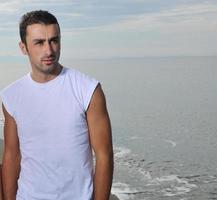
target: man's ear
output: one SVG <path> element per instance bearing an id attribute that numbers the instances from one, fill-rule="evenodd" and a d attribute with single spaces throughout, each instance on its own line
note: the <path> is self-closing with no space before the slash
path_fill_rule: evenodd
<path id="1" fill-rule="evenodd" d="M 27 49 L 26 44 L 22 43 L 24 42 L 19 42 L 19 46 L 21 50 L 24 55 L 28 55 L 28 53 Z"/>

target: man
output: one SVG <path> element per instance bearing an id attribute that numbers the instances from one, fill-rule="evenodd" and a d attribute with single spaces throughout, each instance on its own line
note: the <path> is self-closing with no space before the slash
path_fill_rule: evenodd
<path id="1" fill-rule="evenodd" d="M 11 84 L 2 91 L 1 95 L 3 104 L 2 105 L 5 118 L 4 131 L 4 140 L 5 144 L 3 157 L 2 176 L 4 200 L 88 200 L 92 199 L 97 200 L 108 200 L 109 198 L 112 181 L 113 169 L 113 154 L 111 130 L 104 94 L 98 81 L 87 76 L 74 69 L 67 68 L 59 64 L 60 48 L 60 27 L 55 17 L 47 11 L 32 11 L 23 16 L 20 23 L 20 33 L 21 41 L 19 45 L 23 53 L 28 56 L 31 65 L 32 71 L 20 79 Z M 94 152 L 96 160 L 95 168 L 93 170 L 92 148 Z"/>

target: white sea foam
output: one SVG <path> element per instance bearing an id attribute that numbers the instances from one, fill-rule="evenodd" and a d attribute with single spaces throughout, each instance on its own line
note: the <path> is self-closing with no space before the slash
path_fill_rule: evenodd
<path id="1" fill-rule="evenodd" d="M 172 147 L 176 147 L 177 143 L 176 142 L 172 140 L 164 139 L 164 141 L 172 145 Z"/>
<path id="2" fill-rule="evenodd" d="M 141 138 L 141 137 L 136 136 L 132 136 L 131 138 L 130 136 L 130 140 L 137 140 Z"/>
<path id="3" fill-rule="evenodd" d="M 136 190 L 131 188 L 130 187 L 128 184 L 124 183 L 116 182 L 117 183 L 113 183 L 111 191 L 111 193 L 115 195 L 121 200 L 128 200 L 130 199 L 130 195 L 131 193 L 135 193 L 139 191 Z"/>
<path id="4" fill-rule="evenodd" d="M 147 181 L 152 179 L 151 175 L 149 171 L 145 170 L 144 165 L 145 167 L 145 159 L 143 158 L 138 159 L 137 155 L 132 153 L 130 149 L 123 147 L 115 147 L 114 150 L 115 159 L 117 159 L 119 164 L 122 166 L 125 165 L 128 169 L 130 173 L 133 172 L 137 172 L 138 175 L 142 180 Z M 123 158 L 125 159 L 122 159 Z"/>
<path id="5" fill-rule="evenodd" d="M 169 197 L 179 195 L 185 194 L 191 191 L 192 189 L 198 187 L 194 184 L 191 184 L 186 180 L 182 178 L 182 179 L 180 178 L 176 175 L 167 175 L 169 176 L 164 176 L 156 178 L 155 178 L 148 183 L 147 186 L 150 185 L 163 185 L 164 183 L 165 187 L 161 191 L 164 195 Z M 166 187 L 166 185 L 169 185 L 169 187 Z"/>
<path id="6" fill-rule="evenodd" d="M 114 150 L 114 156 L 117 158 L 121 158 L 130 153 L 131 153 L 131 150 L 127 148 L 123 147 L 115 147 Z"/>
<path id="7" fill-rule="evenodd" d="M 146 169 L 141 168 L 139 169 L 138 170 L 142 176 L 143 179 L 147 181 L 148 180 L 152 180 L 152 177 L 150 172 L 145 170 Z"/>
<path id="8" fill-rule="evenodd" d="M 155 163 L 151 164 L 154 166 L 148 166 L 144 158 L 139 158 L 138 155 L 132 153 L 130 149 L 122 147 L 114 147 L 115 156 L 116 160 L 121 167 L 126 166 L 130 174 L 132 174 L 138 178 L 138 180 L 142 181 L 146 191 L 153 192 L 153 189 L 158 191 L 159 195 L 162 195 L 166 197 L 170 197 L 187 194 L 192 191 L 192 189 L 198 187 L 194 184 L 189 183 L 188 179 L 179 176 L 175 174 L 171 175 L 157 176 L 159 177 L 154 178 L 154 173 L 152 169 L 148 170 L 150 167 L 154 167 Z M 113 186 L 112 192 L 119 198 L 122 200 L 127 200 L 134 195 L 139 192 L 133 189 L 128 185 L 124 183 L 115 183 Z"/>

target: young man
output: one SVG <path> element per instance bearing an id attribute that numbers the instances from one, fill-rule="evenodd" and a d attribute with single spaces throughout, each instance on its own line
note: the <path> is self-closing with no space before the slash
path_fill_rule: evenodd
<path id="1" fill-rule="evenodd" d="M 21 41 L 19 45 L 23 53 L 28 56 L 31 65 L 32 71 L 20 79 L 11 84 L 1 92 L 2 102 L 2 106 L 5 118 L 4 131 L 4 139 L 5 143 L 3 159 L 2 176 L 4 200 L 92 200 L 108 200 L 109 198 L 112 181 L 113 171 L 113 154 L 111 128 L 104 95 L 100 85 L 96 80 L 85 75 L 74 69 L 67 68 L 59 64 L 60 48 L 60 40 L 61 36 L 59 24 L 54 16 L 46 11 L 32 11 L 23 16 L 20 23 L 20 33 Z M 93 170 L 92 148 L 94 152 L 96 160 L 95 168 Z"/>

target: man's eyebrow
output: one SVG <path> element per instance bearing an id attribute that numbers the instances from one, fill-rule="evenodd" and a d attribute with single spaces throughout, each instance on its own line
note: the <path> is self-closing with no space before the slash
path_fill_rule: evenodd
<path id="1" fill-rule="evenodd" d="M 59 39 L 61 37 L 58 35 L 56 36 L 55 36 L 49 39 L 49 40 L 52 39 Z"/>
<path id="2" fill-rule="evenodd" d="M 34 39 L 33 38 L 33 42 L 41 42 L 42 40 L 42 42 L 46 41 L 46 39 L 38 38 Z M 58 35 L 53 37 L 52 37 L 48 39 L 49 41 L 56 40 L 60 39 L 60 36 Z"/>
<path id="3" fill-rule="evenodd" d="M 60 38 L 60 36 L 58 35 L 56 36 L 55 36 L 51 38 L 49 38 L 49 41 L 55 40 L 59 40 Z"/>
<path id="4" fill-rule="evenodd" d="M 47 40 L 40 38 L 38 38 L 36 39 L 31 40 L 34 42 L 32 43 L 44 42 Z"/>

